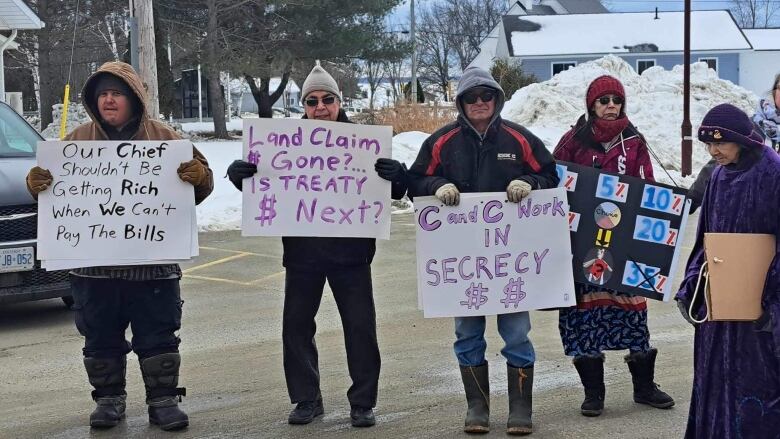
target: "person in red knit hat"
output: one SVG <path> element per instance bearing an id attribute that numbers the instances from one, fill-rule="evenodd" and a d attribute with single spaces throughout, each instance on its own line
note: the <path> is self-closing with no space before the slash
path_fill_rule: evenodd
<path id="1" fill-rule="evenodd" d="M 632 376 L 635 402 L 659 408 L 668 408 L 674 405 L 674 400 L 654 383 L 654 365 L 658 350 L 650 348 L 646 299 L 640 296 L 633 296 L 603 288 L 598 279 L 592 278 L 585 284 L 576 283 L 577 306 L 560 310 L 559 325 L 565 354 L 571 357 L 585 389 L 585 399 L 580 409 L 584 416 L 598 416 L 603 412 L 605 394 L 604 373 L 604 350 L 630 350 L 625 359 Z M 645 139 L 626 117 L 626 93 L 619 79 L 607 75 L 596 78 L 589 86 L 586 93 L 586 112 L 560 140 L 554 152 L 555 159 L 654 181 L 653 170 Z"/>

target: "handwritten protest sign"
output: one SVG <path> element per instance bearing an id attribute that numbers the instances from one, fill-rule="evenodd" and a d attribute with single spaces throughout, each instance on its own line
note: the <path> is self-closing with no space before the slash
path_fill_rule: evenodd
<path id="1" fill-rule="evenodd" d="M 415 198 L 418 288 L 425 317 L 471 316 L 500 314 L 546 308 L 574 306 L 575 301 L 568 222 L 568 213 L 565 190 L 561 189 L 537 190 L 519 203 L 508 203 L 505 193 L 461 194 L 460 206 L 447 207 L 434 197 Z"/>
<path id="2" fill-rule="evenodd" d="M 258 166 L 258 174 L 243 181 L 242 236 L 317 236 L 390 238 L 390 183 L 378 177 L 373 169 L 377 158 L 391 157 L 392 127 L 361 125 L 314 120 L 276 119 L 244 119 L 243 159 Z"/>
<path id="3" fill-rule="evenodd" d="M 177 168 L 181 163 L 192 159 L 192 144 L 187 141 L 66 141 L 62 142 L 39 142 L 37 157 L 39 166 L 49 170 L 54 178 L 50 188 L 39 195 L 38 258 L 49 261 L 56 266 L 92 266 L 120 262 L 124 260 L 145 261 L 187 259 L 197 251 L 194 214 L 194 192 L 192 186 L 178 179 Z"/>
<path id="4" fill-rule="evenodd" d="M 570 209 L 569 215 L 573 246 L 573 260 L 575 281 L 585 285 L 668 301 L 676 286 L 673 277 L 679 257 L 690 205 L 686 189 L 662 184 L 624 175 L 613 174 L 597 169 L 566 162 L 558 162 L 557 169 L 560 179 L 559 186 L 567 190 Z"/>

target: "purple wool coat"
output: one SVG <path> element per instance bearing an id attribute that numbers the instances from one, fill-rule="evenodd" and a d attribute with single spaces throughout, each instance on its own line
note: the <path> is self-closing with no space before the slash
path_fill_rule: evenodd
<path id="1" fill-rule="evenodd" d="M 737 438 L 780 439 L 780 259 L 776 256 L 770 266 L 763 295 L 763 309 L 768 321 L 759 322 L 706 322 L 696 326 L 694 344 L 694 378 L 686 438 Z M 719 166 L 714 171 L 703 201 L 695 245 L 688 262 L 685 277 L 676 298 L 686 304 L 690 303 L 695 288 L 699 270 L 704 260 L 703 236 L 705 232 L 774 234 L 780 247 L 780 156 L 766 146 L 754 156 L 735 165 Z M 697 305 L 697 318 L 703 317 L 705 309 L 702 303 Z"/>

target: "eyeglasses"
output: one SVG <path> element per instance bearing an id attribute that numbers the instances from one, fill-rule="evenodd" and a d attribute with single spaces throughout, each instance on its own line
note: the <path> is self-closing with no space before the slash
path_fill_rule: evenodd
<path id="1" fill-rule="evenodd" d="M 598 99 L 598 102 L 602 105 L 608 105 L 610 101 L 610 100 L 616 105 L 622 105 L 624 101 L 622 97 L 616 96 L 603 96 Z"/>
<path id="2" fill-rule="evenodd" d="M 463 101 L 468 104 L 475 104 L 478 98 L 484 103 L 490 102 L 496 97 L 496 92 L 491 90 L 485 90 L 480 93 L 476 92 L 468 93 L 463 96 Z"/>
<path id="3" fill-rule="evenodd" d="M 322 98 L 312 97 L 306 99 L 305 104 L 310 107 L 317 107 L 320 101 L 325 105 L 330 105 L 334 103 L 337 97 L 331 95 L 330 96 L 326 96 Z"/>

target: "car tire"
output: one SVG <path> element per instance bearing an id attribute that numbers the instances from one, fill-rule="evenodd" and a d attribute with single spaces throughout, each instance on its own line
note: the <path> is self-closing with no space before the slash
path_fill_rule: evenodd
<path id="1" fill-rule="evenodd" d="M 65 297 L 61 297 L 61 299 L 65 305 L 68 309 L 72 309 L 75 302 L 72 296 L 63 296 Z"/>

